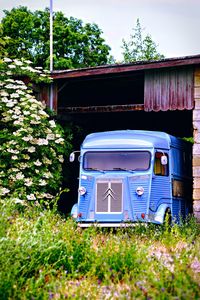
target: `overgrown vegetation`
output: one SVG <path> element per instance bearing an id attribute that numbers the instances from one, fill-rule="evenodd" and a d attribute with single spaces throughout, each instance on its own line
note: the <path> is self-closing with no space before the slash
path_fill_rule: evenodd
<path id="1" fill-rule="evenodd" d="M 64 155 L 70 147 L 71 134 L 69 132 L 65 139 L 63 130 L 45 110 L 45 104 L 37 100 L 33 91 L 33 83 L 38 82 L 50 82 L 48 74 L 43 72 L 40 68 L 32 68 L 31 61 L 5 58 L 0 61 L 0 126 L 0 150 L 1 154 L 0 159 L 0 195 L 5 198 L 10 198 L 16 202 L 26 206 L 28 201 L 50 201 L 59 190 L 62 182 L 62 164 L 64 160 Z"/>
<path id="2" fill-rule="evenodd" d="M 180 226 L 174 225 L 171 229 L 152 225 L 145 227 L 141 225 L 132 228 L 120 229 L 114 231 L 105 229 L 91 228 L 82 230 L 70 219 L 65 220 L 58 215 L 55 210 L 42 210 L 38 207 L 30 208 L 18 207 L 12 202 L 1 201 L 0 223 L 1 221 L 0 235 L 0 299 L 199 299 L 200 295 L 199 283 L 200 279 L 200 255 L 199 251 L 200 243 L 199 228 L 192 217 Z"/>

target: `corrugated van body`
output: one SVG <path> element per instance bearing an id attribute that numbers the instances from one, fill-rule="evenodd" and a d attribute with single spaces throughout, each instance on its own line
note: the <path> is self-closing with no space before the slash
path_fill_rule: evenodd
<path id="1" fill-rule="evenodd" d="M 166 212 L 169 212 L 176 221 L 180 221 L 180 215 L 185 216 L 190 210 L 188 198 L 191 196 L 190 185 L 191 187 L 191 163 L 190 151 L 187 144 L 180 139 L 174 137 L 162 132 L 130 130 L 124 130 L 122 131 L 116 131 L 96 133 L 91 134 L 86 137 L 81 147 L 80 162 L 80 170 L 78 203 L 72 208 L 72 213 L 81 226 L 89 226 L 94 223 L 103 226 L 121 226 L 131 224 L 135 222 L 151 222 L 161 224 L 164 222 Z"/>

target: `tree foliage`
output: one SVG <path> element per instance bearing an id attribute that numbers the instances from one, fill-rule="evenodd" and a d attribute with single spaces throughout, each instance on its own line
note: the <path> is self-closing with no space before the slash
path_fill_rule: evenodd
<path id="1" fill-rule="evenodd" d="M 91 24 L 89 23 L 83 24 L 82 20 L 71 17 L 69 18 L 65 17 L 62 12 L 54 12 L 53 19 L 53 31 L 54 65 L 54 69 L 59 69 L 76 68 L 100 65 L 108 63 L 110 47 L 106 44 L 102 36 L 102 32 L 96 24 Z M 21 6 L 10 11 L 4 10 L 5 16 L 2 20 L 2 35 L 9 37 L 9 42 L 5 45 L 7 53 L 10 58 L 24 58 L 32 61 L 34 66 L 41 66 L 45 68 L 49 68 L 49 54 L 50 50 L 49 33 L 50 29 L 49 18 L 49 9 L 47 8 L 43 11 L 39 10 L 32 12 L 27 7 Z"/>
<path id="2" fill-rule="evenodd" d="M 153 41 L 151 35 L 147 34 L 145 37 L 143 34 L 144 29 L 141 26 L 139 19 L 137 19 L 135 28 L 133 28 L 133 33 L 134 34 L 130 35 L 130 39 L 128 42 L 123 39 L 123 44 L 122 48 L 123 50 L 124 62 L 144 61 L 153 60 L 158 60 L 163 58 L 165 57 L 158 52 L 156 43 Z"/>

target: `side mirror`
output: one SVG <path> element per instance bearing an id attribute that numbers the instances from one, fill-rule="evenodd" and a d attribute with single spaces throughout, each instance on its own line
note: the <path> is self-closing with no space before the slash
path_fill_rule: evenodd
<path id="1" fill-rule="evenodd" d="M 168 161 L 168 159 L 166 155 L 162 155 L 161 158 L 161 164 L 163 165 L 167 165 Z"/>
<path id="2" fill-rule="evenodd" d="M 74 162 L 75 158 L 75 154 L 76 153 L 72 152 L 69 157 L 69 161 L 72 162 Z"/>
<path id="3" fill-rule="evenodd" d="M 73 151 L 70 155 L 69 157 L 69 161 L 72 162 L 76 161 L 75 160 L 75 153 L 80 153 L 80 151 Z"/>

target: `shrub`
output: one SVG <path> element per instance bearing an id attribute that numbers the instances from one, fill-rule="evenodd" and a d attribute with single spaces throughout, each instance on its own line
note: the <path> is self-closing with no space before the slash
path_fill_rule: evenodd
<path id="1" fill-rule="evenodd" d="M 6 58 L 0 62 L 1 80 L 0 85 L 1 89 L 0 94 L 0 136 L 1 140 L 0 149 L 1 154 L 0 161 L 0 195 L 4 198 L 14 198 L 14 202 L 25 204 L 29 201 L 47 200 L 52 199 L 57 192 L 61 183 L 62 177 L 62 170 L 63 156 L 66 150 L 66 142 L 63 136 L 63 130 L 49 115 L 45 110 L 45 105 L 36 99 L 33 93 L 31 84 L 26 85 L 20 78 L 28 78 L 36 82 L 44 81 L 49 82 L 50 78 L 38 68 L 32 68 L 29 61 L 22 61 Z M 70 140 L 70 134 L 67 139 Z"/>

